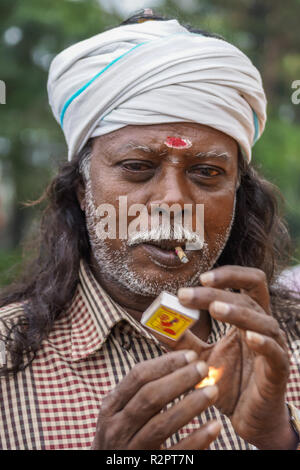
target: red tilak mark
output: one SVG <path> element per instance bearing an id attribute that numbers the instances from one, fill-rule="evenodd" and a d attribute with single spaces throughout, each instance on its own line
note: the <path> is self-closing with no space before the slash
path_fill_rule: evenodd
<path id="1" fill-rule="evenodd" d="M 179 149 L 188 148 L 192 146 L 192 143 L 187 139 L 185 139 L 177 137 L 167 137 L 167 138 L 164 144 L 171 148 L 175 148 Z"/>

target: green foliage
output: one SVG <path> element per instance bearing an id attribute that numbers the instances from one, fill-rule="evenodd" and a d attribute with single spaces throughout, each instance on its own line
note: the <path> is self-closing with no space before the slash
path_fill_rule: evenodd
<path id="1" fill-rule="evenodd" d="M 286 122 L 277 118 L 269 117 L 264 135 L 257 143 L 254 148 L 254 161 L 267 179 L 271 181 L 280 188 L 285 200 L 285 209 L 286 219 L 292 235 L 295 248 L 294 263 L 299 265 L 300 259 L 300 211 L 299 207 L 300 203 L 300 160 L 299 156 L 300 140 L 299 125 L 295 123 Z"/>
<path id="2" fill-rule="evenodd" d="M 0 106 L 0 177 L 2 175 L 2 184 L 12 192 L 14 201 L 6 201 L 10 208 L 8 228 L 0 237 L 0 245 L 7 249 L 14 249 L 24 237 L 26 231 L 30 229 L 36 210 L 22 208 L 22 202 L 37 199 L 46 187 L 55 171 L 58 162 L 65 159 L 67 149 L 60 129 L 52 115 L 48 104 L 47 87 L 48 68 L 53 57 L 62 50 L 73 43 L 94 35 L 117 23 L 119 19 L 108 14 L 104 15 L 97 0 L 89 0 L 78 2 L 63 0 L 45 0 L 41 2 L 36 0 L 1 0 L 0 46 L 1 80 L 5 80 L 7 92 L 7 104 Z M 6 37 L 13 27 L 22 36 L 17 43 L 13 44 Z"/>
<path id="3" fill-rule="evenodd" d="M 6 251 L 0 250 L 0 289 L 6 285 L 10 284 L 20 272 L 19 268 L 22 256 L 21 249 L 17 248 L 18 249 Z"/>

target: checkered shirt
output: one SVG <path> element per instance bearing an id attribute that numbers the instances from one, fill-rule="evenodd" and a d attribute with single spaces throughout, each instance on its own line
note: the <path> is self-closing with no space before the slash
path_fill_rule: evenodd
<path id="1" fill-rule="evenodd" d="M 90 449 L 95 434 L 97 418 L 103 399 L 130 371 L 137 363 L 160 356 L 167 351 L 153 335 L 127 313 L 121 306 L 114 302 L 96 280 L 85 261 L 80 260 L 79 281 L 71 304 L 55 322 L 50 333 L 43 343 L 32 363 L 23 370 L 8 378 L 2 377 L 0 381 L 0 449 Z M 210 445 L 209 449 L 256 449 L 236 434 L 229 419 L 215 408 L 211 406 L 164 442 L 167 449 L 188 435 L 209 420 L 217 418 L 223 423 L 222 430 L 218 438 Z M 287 401 L 300 408 L 300 394 L 299 341 L 289 341 L 291 356 L 291 371 L 287 391 Z M 0 318 L 12 324 L 23 314 L 22 303 L 14 303 L 0 309 Z M 225 334 L 229 326 L 212 319 L 212 329 L 207 342 L 214 343 Z"/>

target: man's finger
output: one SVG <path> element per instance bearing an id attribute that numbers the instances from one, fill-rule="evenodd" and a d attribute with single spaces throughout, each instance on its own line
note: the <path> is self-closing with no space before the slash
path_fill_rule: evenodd
<path id="1" fill-rule="evenodd" d="M 107 416 L 110 416 L 121 410 L 140 389 L 146 384 L 151 381 L 156 380 L 177 370 L 185 366 L 197 358 L 196 352 L 191 350 L 182 350 L 165 354 L 157 358 L 142 362 L 135 366 L 129 373 L 105 399 L 102 406 L 101 413 Z"/>
<path id="2" fill-rule="evenodd" d="M 206 408 L 214 403 L 218 395 L 218 390 L 217 386 L 210 386 L 202 389 L 194 391 L 191 393 L 178 403 L 163 413 L 156 414 L 152 419 L 148 421 L 144 427 L 135 435 L 130 445 L 133 449 L 138 448 L 145 442 L 149 442 L 149 446 L 143 448 L 148 449 L 157 449 L 167 438 L 171 436 L 181 428 L 192 420 L 196 416 L 203 412 Z"/>
<path id="3" fill-rule="evenodd" d="M 210 303 L 216 300 L 224 302 L 232 303 L 248 307 L 250 306 L 264 313 L 264 310 L 252 299 L 247 295 L 242 295 L 238 293 L 231 292 L 216 288 L 210 287 L 194 287 L 192 288 L 182 288 L 178 290 L 178 299 L 183 305 L 188 307 L 201 309 L 208 310 Z"/>
<path id="4" fill-rule="evenodd" d="M 210 304 L 209 311 L 212 316 L 216 319 L 233 325 L 242 330 L 252 330 L 264 335 L 272 337 L 282 345 L 282 336 L 280 333 L 279 323 L 272 317 L 255 311 L 250 308 L 238 305 L 215 301 Z"/>
<path id="5" fill-rule="evenodd" d="M 127 435 L 133 434 L 143 427 L 147 422 L 163 409 L 166 405 L 185 393 L 188 392 L 208 374 L 208 365 L 202 361 L 198 361 L 188 365 L 154 381 L 149 382 L 142 387 L 132 398 L 119 414 L 118 418 L 121 422 L 128 423 L 128 427 Z M 182 410 L 184 420 L 184 414 L 189 412 L 186 410 Z"/>
<path id="6" fill-rule="evenodd" d="M 268 284 L 266 274 L 262 270 L 255 268 L 231 265 L 226 265 L 214 269 L 206 273 L 201 274 L 200 279 L 202 286 L 209 286 L 222 289 L 226 288 L 230 288 L 244 291 L 262 307 L 266 312 L 270 314 L 270 300 Z"/>
<path id="7" fill-rule="evenodd" d="M 151 335 L 152 334 L 171 351 L 186 350 L 193 350 L 199 355 L 203 353 L 208 347 L 207 343 L 206 343 L 200 339 L 193 333 L 189 330 L 186 330 L 182 336 L 176 341 L 175 341 L 164 336 L 155 331 L 151 331 Z"/>
<path id="8" fill-rule="evenodd" d="M 289 360 L 287 352 L 273 339 L 267 336 L 256 333 L 258 332 L 248 331 L 243 335 L 249 347 L 264 359 L 264 372 L 267 380 L 275 387 L 285 385 L 289 375 Z"/>
<path id="9" fill-rule="evenodd" d="M 194 432 L 188 437 L 182 440 L 177 444 L 169 449 L 167 450 L 202 450 L 207 448 L 217 437 L 220 432 L 221 428 L 221 424 L 217 421 L 212 421 L 202 426 L 200 430 Z"/>

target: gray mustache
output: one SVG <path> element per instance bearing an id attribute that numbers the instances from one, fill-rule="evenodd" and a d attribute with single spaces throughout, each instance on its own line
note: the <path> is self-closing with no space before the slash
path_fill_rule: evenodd
<path id="1" fill-rule="evenodd" d="M 197 245 L 199 250 L 203 247 L 204 241 L 198 233 L 194 232 L 188 228 L 181 225 L 176 226 L 165 227 L 161 225 L 150 230 L 138 231 L 128 234 L 127 246 L 131 246 L 147 242 L 158 242 L 163 240 L 176 241 L 179 243 L 192 244 Z"/>

